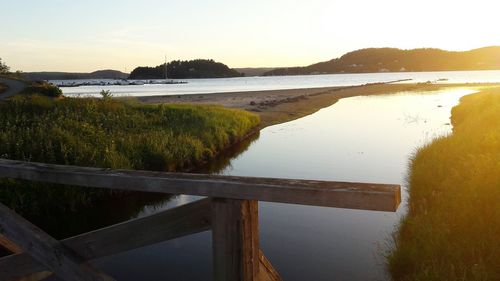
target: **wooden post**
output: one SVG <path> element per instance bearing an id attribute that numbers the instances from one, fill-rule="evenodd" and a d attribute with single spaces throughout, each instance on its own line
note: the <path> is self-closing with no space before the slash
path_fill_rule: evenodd
<path id="1" fill-rule="evenodd" d="M 214 266 L 214 275 L 216 281 L 249 281 L 258 280 L 260 262 L 259 257 L 258 212 L 258 202 L 251 200 L 237 200 L 216 198 L 212 200 L 212 226 Z"/>
<path id="2" fill-rule="evenodd" d="M 15 254 L 19 254 L 23 252 L 22 248 L 16 244 L 11 241 L 6 237 L 2 234 L 0 234 L 0 244 L 1 246 Z M 21 278 L 17 278 L 13 281 L 36 281 L 45 279 L 53 274 L 52 273 L 52 272 L 47 271 L 43 271 Z M 6 280 L 9 280 L 9 277 L 7 277 Z M 1 281 L 2 279 L 3 275 L 0 279 Z"/>

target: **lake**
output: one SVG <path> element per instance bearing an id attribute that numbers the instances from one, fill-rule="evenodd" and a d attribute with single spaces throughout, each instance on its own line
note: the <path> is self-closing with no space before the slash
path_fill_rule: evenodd
<path id="1" fill-rule="evenodd" d="M 188 84 L 173 84 L 167 85 L 163 84 L 118 86 L 92 86 L 70 87 L 62 88 L 64 94 L 68 96 L 76 96 L 80 95 L 87 96 L 98 96 L 101 90 L 109 90 L 115 96 L 142 96 L 165 95 L 176 95 L 210 93 L 256 91 L 286 89 L 315 88 L 339 86 L 349 86 L 400 80 L 413 79 L 405 83 L 431 82 L 444 83 L 500 83 L 500 71 L 449 71 L 447 72 L 408 72 L 386 73 L 340 74 L 318 75 L 294 76 L 252 77 L 225 78 L 215 79 L 187 79 Z M 437 81 L 441 79 L 447 80 Z"/>
<path id="2" fill-rule="evenodd" d="M 411 93 L 346 98 L 313 114 L 294 121 L 265 128 L 259 134 L 227 152 L 200 172 L 232 175 L 389 183 L 402 184 L 403 198 L 407 196 L 405 179 L 407 175 L 409 159 L 417 148 L 437 137 L 451 133 L 450 119 L 450 109 L 458 103 L 460 97 L 475 91 L 457 88 L 433 92 Z M 259 210 L 261 248 L 285 280 L 388 280 L 384 268 L 384 254 L 391 246 L 391 236 L 400 218 L 406 212 L 404 201 L 397 213 L 392 213 L 304 206 L 261 202 Z M 96 260 L 95 264 L 119 280 L 212 280 L 211 232 L 205 232 Z M 48 228 L 64 236 L 131 218 L 143 216 L 199 199 L 191 196 L 183 196 L 146 198 L 142 195 L 133 195 L 95 208 L 95 213 L 87 212 L 60 220 Z"/>

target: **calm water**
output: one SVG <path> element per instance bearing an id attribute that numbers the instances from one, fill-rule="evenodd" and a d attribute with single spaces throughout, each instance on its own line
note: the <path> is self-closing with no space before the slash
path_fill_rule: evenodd
<path id="1" fill-rule="evenodd" d="M 206 169 L 215 173 L 235 175 L 391 183 L 402 184 L 404 189 L 409 159 L 416 148 L 438 136 L 448 134 L 451 130 L 449 123 L 450 109 L 457 104 L 460 97 L 475 91 L 468 89 L 455 89 L 445 91 L 421 93 L 402 93 L 390 95 L 348 98 L 309 116 L 290 122 L 266 128 L 257 136 L 229 152 Z M 383 255 L 390 245 L 390 236 L 406 207 L 401 206 L 397 213 L 378 212 L 292 205 L 260 202 L 260 215 L 261 247 L 285 280 L 386 280 Z M 96 261 L 97 265 L 119 280 L 211 280 L 211 236 L 210 231 L 131 251 Z M 103 207 L 110 213 L 123 213 L 135 218 L 198 199 L 188 196 L 157 198 L 152 204 L 144 204 L 138 196 L 132 196 Z M 126 218 L 108 219 L 107 224 Z M 77 227 L 70 231 L 83 231 Z"/>
<path id="2" fill-rule="evenodd" d="M 438 81 L 438 83 L 485 83 L 500 82 L 500 71 L 454 71 L 452 72 L 409 72 L 385 73 L 344 74 L 293 76 L 259 77 L 251 77 L 216 79 L 189 79 L 187 84 L 127 86 L 88 86 L 69 88 L 63 88 L 64 94 L 69 96 L 80 95 L 97 95 L 102 90 L 110 90 L 113 95 L 118 96 L 139 96 L 162 95 L 175 95 L 209 93 L 251 91 L 266 90 L 289 89 L 360 85 L 368 83 L 384 82 L 407 79 L 412 79 L 411 83 L 431 81 L 436 81 L 440 79 L 449 79 L 445 81 Z"/>

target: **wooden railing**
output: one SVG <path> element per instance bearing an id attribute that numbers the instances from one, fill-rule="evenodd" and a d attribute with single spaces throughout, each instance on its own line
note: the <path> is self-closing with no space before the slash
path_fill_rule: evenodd
<path id="1" fill-rule="evenodd" d="M 65 280 L 115 280 L 90 265 L 88 261 L 98 258 L 188 235 L 208 230 L 212 230 L 214 280 L 220 281 L 282 280 L 260 249 L 258 230 L 258 201 L 394 212 L 400 204 L 400 185 L 281 179 L 242 177 L 104 169 L 34 163 L 0 159 L 0 178 L 9 178 L 68 185 L 136 191 L 207 196 L 207 198 L 143 218 L 132 220 L 59 241 L 53 238 L 5 206 L 0 204 L 0 244 L 15 254 L 0 258 L 0 280 L 17 280 L 31 275 L 31 280 L 41 279 L 52 273 Z"/>

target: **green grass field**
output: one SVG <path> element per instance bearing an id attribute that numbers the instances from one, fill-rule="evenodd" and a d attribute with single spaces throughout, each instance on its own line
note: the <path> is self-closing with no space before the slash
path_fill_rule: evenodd
<path id="1" fill-rule="evenodd" d="M 463 97 L 459 105 L 452 109 L 453 133 L 449 136 L 440 138 L 419 150 L 412 160 L 409 181 L 409 213 L 404 219 L 396 236 L 396 250 L 388 256 L 389 269 L 394 280 L 500 280 L 500 89 L 490 89 L 479 93 Z"/>
<path id="2" fill-rule="evenodd" d="M 113 168 L 154 170 L 161 171 L 186 171 L 209 160 L 222 150 L 246 136 L 259 124 L 259 117 L 249 112 L 217 106 L 195 105 L 145 105 L 132 102 L 109 99 L 79 98 L 64 98 L 54 99 L 37 95 L 32 96 L 16 96 L 6 101 L 0 102 L 0 158 L 60 164 Z M 81 203 L 85 204 L 107 194 L 98 190 L 83 192 L 79 189 L 64 189 L 50 188 L 46 185 L 7 180 L 1 181 L 0 200 L 17 209 L 26 209 L 37 212 L 45 206 L 59 202 L 75 207 Z"/>

